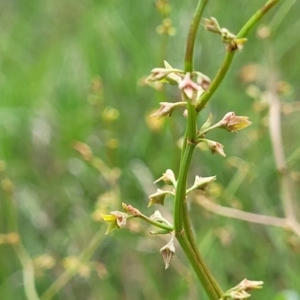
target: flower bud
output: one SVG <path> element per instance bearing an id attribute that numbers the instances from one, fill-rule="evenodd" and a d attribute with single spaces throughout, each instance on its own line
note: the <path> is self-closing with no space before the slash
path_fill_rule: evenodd
<path id="1" fill-rule="evenodd" d="M 169 191 L 165 191 L 160 189 L 157 189 L 157 192 L 149 196 L 150 202 L 149 201 L 148 207 L 152 206 L 154 204 L 159 204 L 164 205 L 165 196 L 168 194 L 174 195 L 175 194 Z"/>
<path id="2" fill-rule="evenodd" d="M 188 191 L 189 193 L 192 190 L 198 189 L 204 191 L 209 184 L 216 180 L 216 176 L 205 177 L 201 177 L 197 175 L 195 178 L 195 181 L 193 185 Z"/>

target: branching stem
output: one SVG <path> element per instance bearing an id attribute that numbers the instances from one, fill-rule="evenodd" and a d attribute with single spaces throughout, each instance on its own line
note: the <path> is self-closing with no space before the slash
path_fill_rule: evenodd
<path id="1" fill-rule="evenodd" d="M 199 113 L 206 105 L 216 90 L 223 80 L 228 70 L 231 65 L 234 55 L 236 51 L 231 51 L 226 53 L 225 57 L 221 66 L 217 74 L 213 80 L 209 88 L 202 96 L 196 106 L 196 109 Z M 246 37 L 250 31 L 254 28 L 263 16 L 274 6 L 281 0 L 270 0 L 265 3 L 265 5 L 256 12 L 246 23 L 242 28 L 237 35 L 238 39 Z"/>
<path id="2" fill-rule="evenodd" d="M 205 106 L 224 78 L 232 62 L 235 52 L 231 48 L 226 54 L 223 62 L 216 76 L 212 82 L 209 88 L 202 96 L 196 105 L 191 103 L 189 99 L 185 99 L 187 103 L 188 119 L 182 148 L 180 165 L 175 197 L 174 222 L 174 227 L 177 239 L 196 273 L 199 280 L 202 284 L 210 300 L 217 300 L 222 298 L 223 293 L 221 289 L 211 273 L 205 264 L 200 254 L 194 237 L 186 203 L 186 189 L 188 172 L 196 142 L 197 126 L 196 120 L 197 112 L 201 111 Z M 208 0 L 199 0 L 190 28 L 187 41 L 185 59 L 185 72 L 193 72 L 193 57 L 196 34 L 203 12 Z M 281 0 L 268 0 L 262 8 L 257 11 L 249 20 L 240 31 L 237 36 L 238 39 L 245 37 L 249 32 L 267 12 L 276 4 Z"/>

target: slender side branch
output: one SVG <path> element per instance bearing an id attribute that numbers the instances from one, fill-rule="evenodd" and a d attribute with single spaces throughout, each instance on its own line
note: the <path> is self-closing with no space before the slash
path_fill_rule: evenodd
<path id="1" fill-rule="evenodd" d="M 287 166 L 285 157 L 281 129 L 281 107 L 280 100 L 276 91 L 276 80 L 275 76 L 271 76 L 268 85 L 269 113 L 269 127 L 270 135 L 276 167 L 280 177 L 281 199 L 283 204 L 284 212 L 287 221 L 290 226 L 295 233 L 300 237 L 300 224 L 297 219 L 294 207 L 294 196 L 293 194 L 295 189 L 294 184 Z"/>
<path id="2" fill-rule="evenodd" d="M 248 34 L 256 25 L 267 12 L 274 6 L 282 0 L 270 0 L 266 2 L 264 6 L 255 13 L 248 21 L 239 32 L 237 35 L 237 38 L 243 38 L 248 35 Z"/>
<path id="3" fill-rule="evenodd" d="M 173 226 L 171 225 L 169 225 L 155 221 L 143 214 L 140 214 L 138 217 L 155 226 L 159 228 L 163 229 L 167 231 L 171 231 L 170 232 L 174 230 Z"/>
<path id="4" fill-rule="evenodd" d="M 236 51 L 231 51 L 226 53 L 223 63 L 216 76 L 212 82 L 209 88 L 202 96 L 196 106 L 196 110 L 199 112 L 204 108 L 217 88 L 223 80 L 232 62 L 234 55 Z M 265 5 L 256 12 L 246 23 L 237 35 L 237 39 L 243 38 L 247 36 L 251 29 L 253 29 L 264 15 L 274 6 L 281 0 L 270 0 L 265 3 Z"/>
<path id="5" fill-rule="evenodd" d="M 195 197 L 197 203 L 209 211 L 213 212 L 215 214 L 223 216 L 248 222 L 253 223 L 265 225 L 269 225 L 284 228 L 291 227 L 286 218 L 281 218 L 263 215 L 247 212 L 232 208 L 219 205 L 210 200 L 202 195 Z"/>
<path id="6" fill-rule="evenodd" d="M 232 62 L 235 52 L 231 51 L 233 52 L 227 52 L 223 62 L 217 74 L 213 80 L 207 91 L 203 94 L 199 101 L 199 102 L 196 106 L 196 110 L 199 112 L 204 108 L 216 90 L 223 80 Z"/>

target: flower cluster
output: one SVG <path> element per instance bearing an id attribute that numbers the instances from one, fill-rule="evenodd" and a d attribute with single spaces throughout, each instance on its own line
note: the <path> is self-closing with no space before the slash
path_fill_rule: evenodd
<path id="1" fill-rule="evenodd" d="M 221 37 L 222 41 L 226 44 L 226 48 L 228 52 L 234 51 L 238 49 L 238 50 L 242 50 L 244 44 L 246 43 L 247 39 L 245 38 L 237 38 L 237 36 L 232 33 L 227 29 L 225 28 L 221 28 L 218 22 L 215 18 L 211 17 L 208 19 L 204 19 L 204 25 L 205 29 L 214 33 L 217 33 L 221 35 Z"/>

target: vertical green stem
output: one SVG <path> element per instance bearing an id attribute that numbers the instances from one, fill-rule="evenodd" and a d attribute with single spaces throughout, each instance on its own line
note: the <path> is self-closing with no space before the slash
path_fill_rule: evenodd
<path id="1" fill-rule="evenodd" d="M 195 148 L 195 144 L 187 143 L 182 160 L 180 166 L 179 175 L 178 175 L 176 191 L 175 199 L 174 222 L 174 227 L 177 234 L 182 234 L 183 230 L 183 204 L 186 198 L 186 188 L 187 176 L 194 148 Z"/>
<path id="2" fill-rule="evenodd" d="M 193 70 L 193 60 L 194 46 L 197 32 L 202 15 L 206 5 L 208 2 L 208 0 L 200 0 L 198 3 L 195 14 L 194 14 L 192 22 L 190 26 L 188 37 L 186 45 L 185 64 L 185 71 L 188 72 L 192 72 Z"/>
<path id="3" fill-rule="evenodd" d="M 186 203 L 186 186 L 189 167 L 196 144 L 194 143 L 197 129 L 196 126 L 196 117 L 197 113 L 194 104 L 187 99 L 188 120 L 182 150 L 180 167 L 177 184 L 175 199 L 174 224 L 177 239 L 190 262 L 199 280 L 202 284 L 208 295 L 211 300 L 216 300 L 220 299 L 223 293 L 208 269 L 198 251 L 194 236 L 192 230 Z M 186 49 L 185 62 L 185 72 L 193 72 L 193 54 L 196 35 L 201 17 L 208 0 L 203 1 L 199 1 L 196 10 L 189 32 Z"/>

